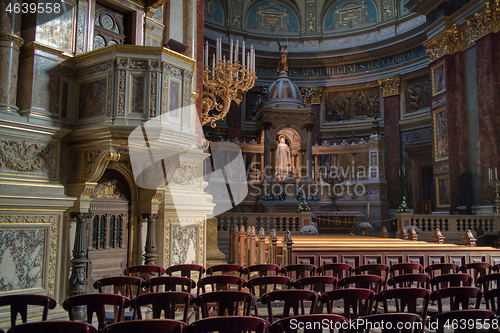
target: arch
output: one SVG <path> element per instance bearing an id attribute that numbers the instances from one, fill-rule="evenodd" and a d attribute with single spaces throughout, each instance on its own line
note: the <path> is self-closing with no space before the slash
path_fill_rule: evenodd
<path id="1" fill-rule="evenodd" d="M 227 20 L 229 15 L 226 13 L 228 12 L 227 5 L 225 1 L 217 0 L 205 0 L 204 13 L 204 20 L 212 23 L 224 26 L 228 24 Z"/>
<path id="2" fill-rule="evenodd" d="M 301 144 L 304 140 L 304 138 L 300 130 L 296 128 L 293 127 L 295 126 L 287 126 L 283 125 L 283 126 L 278 127 L 271 136 L 271 142 L 275 141 L 276 137 L 283 135 L 287 138 L 290 144 L 290 146 L 293 150 L 300 149 Z"/>
<path id="3" fill-rule="evenodd" d="M 377 4 L 371 0 L 332 0 L 325 3 L 321 11 L 320 18 L 321 27 L 324 32 L 331 32 L 340 29 L 355 29 L 369 25 L 377 24 L 379 17 L 378 12 L 379 10 Z"/>
<path id="4" fill-rule="evenodd" d="M 244 29 L 247 31 L 255 31 L 260 33 L 264 33 L 280 35 L 300 35 L 302 23 L 301 21 L 300 11 L 294 2 L 284 1 L 270 1 L 260 0 L 262 1 L 257 1 L 248 6 L 244 16 Z"/>

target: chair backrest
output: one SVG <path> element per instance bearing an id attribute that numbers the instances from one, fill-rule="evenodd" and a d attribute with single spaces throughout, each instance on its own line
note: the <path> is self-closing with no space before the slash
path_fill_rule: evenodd
<path id="1" fill-rule="evenodd" d="M 257 317 L 237 316 L 230 317 L 215 317 L 202 319 L 194 322 L 189 326 L 189 333 L 206 333 L 210 332 L 229 333 L 247 332 L 264 333 L 269 329 L 269 324 L 266 320 Z"/>
<path id="2" fill-rule="evenodd" d="M 344 288 L 350 288 L 354 287 L 355 288 L 370 289 L 377 293 L 382 290 L 384 281 L 382 277 L 377 275 L 352 275 L 354 276 L 347 277 L 343 279 L 338 282 L 338 286 Z"/>
<path id="3" fill-rule="evenodd" d="M 436 264 L 430 265 L 425 268 L 425 272 L 429 275 L 430 279 L 436 276 L 445 274 L 458 273 L 459 264 L 447 263 L 438 263 L 440 264 Z"/>
<path id="4" fill-rule="evenodd" d="M 325 322 L 330 329 L 331 333 L 340 331 L 344 328 L 348 328 L 348 320 L 344 317 L 340 315 L 330 314 L 311 314 L 309 315 L 299 315 L 281 319 L 276 321 L 272 324 L 270 332 L 273 333 L 282 333 L 297 332 L 297 328 L 304 328 L 302 332 L 309 333 L 320 333 L 324 332 Z"/>
<path id="5" fill-rule="evenodd" d="M 171 266 L 166 269 L 165 274 L 169 276 L 174 276 L 174 273 L 179 272 L 181 277 L 185 277 L 193 279 L 194 278 L 193 273 L 197 273 L 197 279 L 203 278 L 202 277 L 205 272 L 205 268 L 203 266 L 194 264 L 178 264 L 180 265 L 175 265 Z"/>
<path id="6" fill-rule="evenodd" d="M 280 266 L 273 264 L 258 264 L 256 265 L 248 266 L 241 271 L 241 276 L 246 275 L 246 279 L 249 280 L 253 277 L 272 276 L 276 275 L 280 270 Z M 253 272 L 257 273 L 252 276 Z"/>
<path id="7" fill-rule="evenodd" d="M 148 288 L 150 292 L 171 291 L 179 291 L 186 292 L 190 293 L 192 288 L 196 288 L 196 282 L 190 278 L 177 276 L 161 276 L 157 277 L 154 277 L 148 280 L 145 284 L 146 288 Z M 163 290 L 160 289 L 161 286 L 163 286 Z"/>
<path id="8" fill-rule="evenodd" d="M 423 273 L 424 269 L 422 265 L 418 263 L 398 263 L 390 266 L 390 276 L 393 277 L 398 275 L 414 273 Z"/>
<path id="9" fill-rule="evenodd" d="M 191 302 L 194 298 L 192 294 L 185 292 L 159 292 L 157 293 L 150 293 L 136 297 L 132 302 L 135 314 L 134 318 L 142 319 L 142 314 L 141 307 L 144 306 L 151 305 L 153 319 L 161 319 L 161 313 L 164 312 L 164 319 L 175 319 L 175 314 L 179 304 L 182 304 L 184 309 L 183 321 L 187 323 L 189 309 L 188 309 Z"/>
<path id="10" fill-rule="evenodd" d="M 343 316 L 350 320 L 362 316 L 370 315 L 373 310 L 373 304 L 375 296 L 375 292 L 369 289 L 353 288 L 351 289 L 339 289 L 324 293 L 321 297 L 322 303 L 327 303 L 327 312 L 331 314 L 334 308 L 335 301 L 343 301 L 344 312 Z"/>
<path id="11" fill-rule="evenodd" d="M 293 287 L 297 289 L 312 290 L 318 293 L 323 293 L 326 291 L 336 290 L 338 282 L 338 278 L 331 276 L 312 276 L 310 277 L 305 277 L 297 280 L 293 283 Z"/>
<path id="12" fill-rule="evenodd" d="M 375 300 L 380 304 L 382 302 L 384 313 L 389 313 L 390 311 L 387 300 L 391 299 L 395 301 L 395 308 L 396 312 L 403 312 L 417 314 L 421 315 L 422 318 L 426 318 L 430 296 L 430 292 L 428 289 L 420 288 L 397 288 L 395 289 L 390 289 L 382 291 L 375 296 Z M 420 303 L 422 306 L 419 312 L 418 308 Z"/>
<path id="13" fill-rule="evenodd" d="M 475 287 L 450 287 L 436 290 L 431 293 L 431 300 L 433 301 L 437 300 L 438 304 L 438 312 L 441 313 L 445 311 L 449 311 L 460 310 L 460 307 L 465 310 L 470 308 L 470 300 L 475 299 L 475 303 L 471 304 L 474 308 L 479 309 L 481 302 L 482 293 L 480 289 Z M 450 306 L 449 310 L 443 310 L 443 299 L 449 299 Z"/>
<path id="14" fill-rule="evenodd" d="M 369 264 L 365 265 L 362 265 L 355 268 L 355 274 L 358 275 L 366 274 L 369 275 L 377 275 L 382 277 L 383 279 L 383 283 L 382 288 L 385 288 L 386 283 L 388 278 L 389 278 L 389 266 L 384 264 Z"/>
<path id="15" fill-rule="evenodd" d="M 391 278 L 387 282 L 387 286 L 394 287 L 394 288 L 413 287 L 429 289 L 430 287 L 430 279 L 428 275 L 423 273 L 413 273 L 409 274 L 404 274 L 395 276 Z"/>
<path id="16" fill-rule="evenodd" d="M 359 321 L 359 327 L 366 327 L 366 329 L 362 332 L 367 333 L 374 331 L 370 327 L 376 328 L 381 327 L 381 333 L 391 333 L 395 332 L 408 333 L 418 333 L 423 332 L 423 325 L 424 323 L 421 316 L 411 313 L 384 313 L 382 314 L 372 314 L 358 319 Z M 400 331 L 396 329 L 402 322 L 404 326 Z M 358 326 L 355 324 L 352 326 Z"/>
<path id="17" fill-rule="evenodd" d="M 113 324 L 108 326 L 104 329 L 103 333 L 140 333 L 161 332 L 178 333 L 182 333 L 188 325 L 181 321 L 174 320 L 168 319 L 153 319 L 147 320 L 141 319 L 143 320 L 132 320 Z"/>
<path id="18" fill-rule="evenodd" d="M 124 271 L 124 275 L 129 276 L 132 274 L 136 274 L 145 281 L 149 280 L 151 277 L 156 276 L 160 276 L 164 274 L 165 273 L 165 269 L 163 267 L 155 265 L 135 265 L 137 266 L 133 266 L 127 267 Z"/>
<path id="19" fill-rule="evenodd" d="M 305 277 L 310 276 L 314 276 L 316 271 L 316 266 L 309 264 L 294 264 L 292 265 L 288 265 L 281 269 L 280 273 L 284 275 L 294 279 L 295 280 Z"/>
<path id="20" fill-rule="evenodd" d="M 8 331 L 8 333 L 34 333 L 32 332 L 41 333 L 69 333 L 67 332 L 76 333 L 96 333 L 99 331 L 94 327 L 87 323 L 80 322 L 74 321 L 64 321 L 59 320 L 55 321 L 50 321 L 32 322 L 19 325 L 11 327 Z"/>
<path id="21" fill-rule="evenodd" d="M 99 325 L 98 330 L 103 329 L 106 325 L 105 306 L 108 305 L 117 306 L 117 321 L 121 320 L 124 309 L 130 305 L 129 299 L 121 295 L 101 293 L 103 294 L 90 294 L 78 295 L 70 297 L 63 302 L 63 307 L 68 313 L 70 320 L 75 320 L 73 308 L 77 306 L 87 306 L 87 323 L 92 324 L 93 315 L 95 312 Z"/>
<path id="22" fill-rule="evenodd" d="M 495 312 L 496 316 L 500 314 L 500 289 L 496 288 L 498 289 L 491 289 L 484 293 L 484 297 L 486 302 L 486 308 L 491 310 Z"/>
<path id="23" fill-rule="evenodd" d="M 472 286 L 479 286 L 477 282 L 477 281 L 479 277 L 487 274 L 490 273 L 491 267 L 492 266 L 488 263 L 484 262 L 475 262 L 473 263 L 462 265 L 459 269 L 460 272 L 469 274 L 472 278 Z"/>
<path id="24" fill-rule="evenodd" d="M 99 293 L 108 293 L 119 294 L 128 297 L 130 300 L 139 295 L 144 282 L 142 278 L 127 276 L 118 276 L 116 277 L 109 277 L 100 279 L 94 282 L 93 288 L 98 290 Z M 113 288 L 105 288 L 109 286 Z"/>
<path id="25" fill-rule="evenodd" d="M 496 264 L 492 266 L 491 267 L 491 272 L 500 272 L 500 264 Z"/>
<path id="26" fill-rule="evenodd" d="M 345 277 L 350 276 L 353 274 L 354 270 L 353 266 L 349 264 L 341 263 L 333 263 L 329 264 L 325 264 L 319 267 L 317 270 L 318 275 L 325 276 L 333 276 L 338 278 L 339 280 Z"/>
<path id="27" fill-rule="evenodd" d="M 470 275 L 462 273 L 453 273 L 451 274 L 446 274 L 437 276 L 431 279 L 430 282 L 431 289 L 432 291 L 436 290 L 450 287 L 467 286 L 471 286 L 472 281 L 472 277 Z"/>
<path id="28" fill-rule="evenodd" d="M 471 333 L 476 332 L 476 328 L 479 328 L 479 325 L 463 325 L 460 323 L 475 323 L 478 321 L 483 324 L 487 322 L 490 323 L 489 328 L 495 317 L 494 311 L 487 310 L 469 309 L 467 310 L 451 311 L 437 314 L 428 318 L 426 326 L 427 327 L 433 330 L 437 333 L 449 332 L 449 326 L 454 327 L 450 324 L 456 323 L 457 329 L 453 332 L 464 332 Z M 485 331 L 481 330 L 479 331 L 483 332 Z"/>
<path id="29" fill-rule="evenodd" d="M 218 316 L 234 316 L 242 314 L 249 317 L 254 298 L 251 293 L 240 291 L 215 291 L 201 294 L 196 298 L 195 302 L 201 308 L 202 318 L 210 318 L 209 307 L 214 307 L 216 311 Z M 240 312 L 240 305 L 244 305 L 241 314 Z M 215 306 L 210 303 L 217 303 Z"/>
<path id="30" fill-rule="evenodd" d="M 208 290 L 209 292 L 214 291 L 232 290 L 236 290 L 241 291 L 242 287 L 246 282 L 244 278 L 238 276 L 228 275 L 215 275 L 211 276 L 207 276 L 199 280 L 197 285 L 198 287 L 197 294 L 207 293 L 206 287 L 210 286 L 212 290 Z"/>
<path id="31" fill-rule="evenodd" d="M 489 290 L 494 289 L 495 289 L 500 287 L 500 273 L 490 273 L 492 274 L 487 274 L 479 277 L 477 281 L 477 285 L 476 286 L 480 285 L 484 293 L 485 292 Z"/>
<path id="32" fill-rule="evenodd" d="M 28 305 L 33 305 L 42 306 L 43 308 L 42 320 L 44 321 L 47 320 L 48 312 L 49 309 L 54 309 L 58 303 L 52 298 L 44 295 L 22 294 L 17 295 L 9 295 L 0 297 L 0 306 L 10 306 L 11 322 L 11 326 L 15 326 L 16 322 L 17 314 L 20 315 L 23 323 L 27 323 L 27 311 Z"/>
<path id="33" fill-rule="evenodd" d="M 215 274 L 213 273 L 219 273 L 222 275 L 234 275 L 239 276 L 242 271 L 244 270 L 244 266 L 239 265 L 235 264 L 219 264 L 221 265 L 216 265 L 211 267 L 206 270 L 206 275 L 210 276 Z"/>
<path id="34" fill-rule="evenodd" d="M 251 294 L 255 296 L 257 300 L 261 298 L 259 297 L 271 291 L 283 290 L 290 289 L 293 283 L 293 279 L 283 276 L 264 276 L 251 279 L 246 282 L 244 286 L 248 288 Z"/>
<path id="35" fill-rule="evenodd" d="M 293 309 L 294 315 L 306 314 L 305 310 L 304 301 L 310 301 L 311 303 L 309 314 L 313 314 L 315 312 L 316 306 L 319 296 L 316 292 L 307 290 L 301 290 L 292 289 L 288 290 L 273 291 L 263 295 L 260 300 L 262 304 L 267 305 L 269 322 L 274 323 L 274 317 L 272 303 L 278 301 L 282 301 L 284 302 L 282 315 L 280 317 L 284 318 L 290 316 L 290 309 Z M 298 312 L 300 308 L 301 313 Z"/>

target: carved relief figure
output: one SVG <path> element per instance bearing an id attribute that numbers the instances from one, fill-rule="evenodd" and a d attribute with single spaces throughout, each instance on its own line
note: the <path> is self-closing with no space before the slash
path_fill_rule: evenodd
<path id="1" fill-rule="evenodd" d="M 276 151 L 276 176 L 279 180 L 283 180 L 287 176 L 289 169 L 289 165 L 291 165 L 291 152 L 290 148 L 286 142 L 286 138 L 284 135 L 280 135 L 279 140 Z"/>
<path id="2" fill-rule="evenodd" d="M 352 91 L 348 91 L 328 92 L 325 97 L 325 122 L 348 120 L 364 119 L 367 117 L 374 117 L 375 115 L 379 115 L 380 107 L 380 100 L 378 88 L 368 88 Z"/>

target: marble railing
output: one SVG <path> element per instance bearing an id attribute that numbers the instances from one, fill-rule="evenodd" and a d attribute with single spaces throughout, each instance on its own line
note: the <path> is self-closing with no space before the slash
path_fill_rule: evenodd
<path id="1" fill-rule="evenodd" d="M 431 241 L 434 233 L 438 228 L 446 238 L 445 243 L 461 243 L 461 237 L 470 229 L 477 238 L 487 235 L 496 235 L 499 230 L 499 216 L 495 215 L 460 215 L 438 214 L 398 214 L 398 230 L 400 230 L 408 225 L 413 225 L 418 227 L 421 231 L 419 236 L 419 240 Z"/>
<path id="2" fill-rule="evenodd" d="M 223 232 L 233 230 L 239 230 L 241 226 L 244 226 L 246 230 L 249 227 L 254 227 L 258 232 L 262 227 L 267 233 L 274 229 L 279 233 L 283 233 L 287 230 L 289 230 L 293 233 L 299 233 L 302 227 L 311 223 L 312 216 L 311 212 L 303 212 L 299 213 L 225 213 L 218 216 L 218 228 L 219 232 Z"/>

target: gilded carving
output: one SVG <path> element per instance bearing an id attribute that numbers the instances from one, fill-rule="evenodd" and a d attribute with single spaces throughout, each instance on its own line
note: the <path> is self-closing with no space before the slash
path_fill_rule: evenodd
<path id="1" fill-rule="evenodd" d="M 113 72 L 109 72 L 108 74 L 107 85 L 107 111 L 106 113 L 109 118 L 112 114 L 112 110 L 113 92 Z"/>
<path id="2" fill-rule="evenodd" d="M 486 10 L 480 14 L 476 13 L 475 17 L 471 20 L 467 21 L 467 35 L 468 33 L 467 43 L 470 44 L 475 43 L 476 40 L 489 33 L 495 33 L 500 31 L 500 1 L 496 1 L 486 2 Z"/>
<path id="3" fill-rule="evenodd" d="M 118 86 L 118 106 L 117 115 L 120 116 L 124 116 L 125 114 L 125 103 L 126 83 L 126 70 L 119 70 L 119 76 L 118 81 L 119 79 Z"/>
<path id="4" fill-rule="evenodd" d="M 99 183 L 94 189 L 92 195 L 91 193 L 91 198 L 102 198 L 111 199 L 128 200 L 120 187 L 119 181 L 115 179 L 107 180 Z"/>
<path id="5" fill-rule="evenodd" d="M 306 32 L 308 33 L 312 33 L 317 31 L 317 5 L 318 1 L 314 0 L 307 0 L 305 5 L 306 9 L 307 27 Z"/>
<path id="6" fill-rule="evenodd" d="M 174 66 L 170 64 L 167 64 L 164 68 L 165 72 L 170 76 L 176 77 L 177 78 L 182 79 L 182 72 L 183 70 Z"/>
<path id="7" fill-rule="evenodd" d="M 2 139 L 0 142 L 0 167 L 4 167 L 10 170 L 21 172 L 48 172 L 50 177 L 55 177 L 55 167 L 53 163 L 54 146 L 50 144 L 32 143 L 26 141 L 8 140 Z"/>
<path id="8" fill-rule="evenodd" d="M 93 165 L 97 157 L 101 152 L 101 150 L 87 150 L 83 152 L 83 168 L 82 173 L 80 179 L 83 180 L 87 179 L 89 176 Z"/>
<path id="9" fill-rule="evenodd" d="M 77 53 L 84 53 L 85 51 L 85 34 L 86 28 L 85 30 L 86 20 L 86 15 L 88 4 L 87 0 L 82 0 L 78 2 L 78 16 L 77 21 L 78 19 L 77 28 Z"/>
<path id="10" fill-rule="evenodd" d="M 14 34 L 4 33 L 0 33 L 0 41 L 7 41 L 12 42 L 18 45 L 19 49 L 24 43 L 24 40 L 20 37 Z"/>
<path id="11" fill-rule="evenodd" d="M 185 185 L 199 186 L 200 182 L 200 178 L 198 170 L 198 166 L 186 164 L 178 168 L 174 173 L 168 184 L 176 185 L 187 186 Z"/>
<path id="12" fill-rule="evenodd" d="M 107 61 L 91 66 L 80 69 L 76 71 L 76 78 L 80 78 L 108 71 L 108 70 L 113 69 L 113 61 L 111 60 L 107 60 Z"/>
<path id="13" fill-rule="evenodd" d="M 398 75 L 384 79 L 378 79 L 379 84 L 382 86 L 383 97 L 385 97 L 395 95 L 399 95 L 399 91 L 400 83 L 401 79 L 399 75 Z"/>
<path id="14" fill-rule="evenodd" d="M 120 59 L 116 59 L 116 68 L 119 69 L 127 69 L 129 65 L 129 59 L 127 58 L 118 58 Z"/>
<path id="15" fill-rule="evenodd" d="M 0 223 L 39 223 L 50 224 L 50 238 L 49 255 L 47 275 L 47 290 L 48 296 L 55 297 L 56 264 L 57 260 L 57 252 L 59 219 L 59 215 L 0 215 Z"/>
<path id="16" fill-rule="evenodd" d="M 394 16 L 393 9 L 393 1 L 391 0 L 382 0 L 382 6 L 383 10 L 382 11 L 382 16 L 383 14 L 382 20 L 386 20 L 390 19 Z"/>
<path id="17" fill-rule="evenodd" d="M 429 75 L 419 77 L 410 79 L 406 83 L 406 89 L 404 90 L 404 94 L 405 108 L 404 113 L 408 114 L 427 109 L 430 107 L 430 98 L 431 92 L 429 82 Z"/>
<path id="18" fill-rule="evenodd" d="M 365 119 L 379 114 L 380 110 L 380 91 L 378 87 L 374 87 L 370 88 L 366 88 L 349 91 L 337 91 L 325 93 L 325 121 L 330 122 L 348 120 L 354 120 Z"/>
<path id="19" fill-rule="evenodd" d="M 168 76 L 166 72 L 164 74 L 163 72 L 162 89 L 162 114 L 166 114 L 168 110 L 168 99 L 169 101 L 168 94 Z"/>
<path id="20" fill-rule="evenodd" d="M 305 104 L 319 104 L 321 99 L 322 90 L 320 88 L 310 87 L 301 87 L 300 89 L 302 96 L 304 105 Z"/>
<path id="21" fill-rule="evenodd" d="M 424 43 L 424 45 L 427 49 L 427 53 L 430 62 L 432 62 L 447 54 L 452 54 L 460 50 L 455 37 L 452 30 L 446 31 L 438 35 L 432 39 Z"/>
<path id="22" fill-rule="evenodd" d="M 150 105 L 149 116 L 152 117 L 156 117 L 157 113 L 157 81 L 158 73 L 156 72 L 151 72 L 150 75 Z"/>

